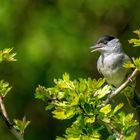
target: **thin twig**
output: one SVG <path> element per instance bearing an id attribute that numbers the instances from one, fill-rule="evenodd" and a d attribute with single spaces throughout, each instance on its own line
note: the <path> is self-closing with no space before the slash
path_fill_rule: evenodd
<path id="1" fill-rule="evenodd" d="M 138 73 L 139 72 L 137 68 L 132 72 L 132 73 L 123 84 L 119 87 L 112 93 L 110 95 L 104 102 L 100 107 L 101 108 L 110 102 L 112 99 L 113 98 L 118 94 L 131 82 L 132 82 L 132 81 L 136 76 Z"/>
<path id="2" fill-rule="evenodd" d="M 122 134 L 116 129 L 115 128 L 112 124 L 108 123 L 105 123 L 107 127 L 109 127 L 116 135 L 117 133 L 117 135 L 119 138 L 119 140 L 123 140 L 124 136 L 123 134 Z"/>
<path id="3" fill-rule="evenodd" d="M 101 118 L 97 117 L 97 122 L 98 120 L 99 124 L 103 125 L 102 124 L 106 126 L 107 129 L 110 129 L 114 134 L 115 132 L 115 135 L 120 139 L 118 140 L 123 140 L 124 136 L 120 131 L 121 130 L 119 130 L 113 126 L 114 125 L 110 122 L 108 123 L 102 120 Z"/>
<path id="4" fill-rule="evenodd" d="M 17 139 L 18 140 L 24 140 L 23 135 L 20 134 L 19 131 L 16 130 L 13 125 L 10 121 L 9 116 L 8 118 L 7 112 L 5 106 L 3 102 L 3 98 L 4 97 L 0 96 L 0 110 L 1 108 L 0 114 L 5 123 L 9 130 Z"/>

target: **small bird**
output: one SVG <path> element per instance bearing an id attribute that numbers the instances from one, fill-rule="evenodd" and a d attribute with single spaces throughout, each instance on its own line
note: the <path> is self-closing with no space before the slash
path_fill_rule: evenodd
<path id="1" fill-rule="evenodd" d="M 106 35 L 102 37 L 97 41 L 97 44 L 89 48 L 93 49 L 92 50 L 91 52 L 99 51 L 101 54 L 97 62 L 97 68 L 100 74 L 101 73 L 103 75 L 106 80 L 108 84 L 113 86 L 116 88 L 118 88 L 126 79 L 129 73 L 130 73 L 129 70 L 124 67 L 123 68 L 124 63 L 131 61 L 130 57 L 125 53 L 124 53 L 122 49 L 122 45 L 119 40 L 119 39 L 112 36 Z M 138 102 L 140 106 L 140 99 L 139 101 L 137 98 L 138 97 L 135 97 L 137 101 L 134 101 L 134 96 L 133 99 L 132 104 L 138 104 L 135 102 Z"/>

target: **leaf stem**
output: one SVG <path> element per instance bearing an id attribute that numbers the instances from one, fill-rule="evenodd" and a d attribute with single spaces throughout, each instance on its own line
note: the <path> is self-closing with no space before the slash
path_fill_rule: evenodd
<path id="1" fill-rule="evenodd" d="M 0 114 L 2 118 L 9 130 L 17 139 L 18 140 L 24 140 L 23 135 L 21 135 L 19 131 L 15 129 L 8 116 L 5 106 L 3 102 L 3 98 L 4 97 L 0 96 Z"/>

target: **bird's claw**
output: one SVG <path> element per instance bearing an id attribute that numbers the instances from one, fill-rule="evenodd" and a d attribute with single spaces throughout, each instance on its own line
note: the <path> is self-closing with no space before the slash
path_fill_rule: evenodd
<path id="1" fill-rule="evenodd" d="M 129 76 L 128 80 L 131 82 L 133 82 L 133 81 Z"/>

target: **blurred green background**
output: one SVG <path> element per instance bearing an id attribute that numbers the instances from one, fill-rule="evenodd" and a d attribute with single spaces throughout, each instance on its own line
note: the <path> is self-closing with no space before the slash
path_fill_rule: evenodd
<path id="1" fill-rule="evenodd" d="M 136 0 L 118 0 L 114 1 L 110 0 L 74 0 L 76 1 L 68 0 L 0 0 L 0 49 L 7 48 L 14 48 L 14 52 L 17 52 L 17 62 L 0 64 L 0 79 L 3 79 L 9 82 L 13 88 L 11 92 L 5 100 L 5 102 L 10 118 L 17 118 L 21 119 L 26 114 L 27 119 L 31 121 L 30 125 L 27 129 L 25 135 L 25 140 L 54 140 L 57 135 L 62 136 L 66 127 L 70 125 L 70 121 L 59 121 L 51 117 L 51 113 L 44 110 L 45 104 L 35 99 L 34 98 L 35 89 L 39 84 L 48 87 L 53 86 L 53 78 L 61 78 L 62 74 L 66 72 L 70 73 L 72 79 L 81 77 L 84 78 L 99 78 L 100 76 L 97 71 L 96 66 L 96 61 L 99 55 L 98 53 L 90 53 L 89 47 L 95 43 L 99 37 L 106 34 L 113 35 L 119 38 L 123 44 L 125 51 L 131 56 L 135 57 L 140 56 L 140 48 L 132 48 L 128 43 L 128 39 L 135 37 L 132 33 L 133 30 L 139 29 L 140 25 L 140 1 Z M 1 118 L 0 120 L 0 140 L 16 140 L 8 131 Z M 137 85 L 139 90 L 140 78 L 137 78 Z"/>

